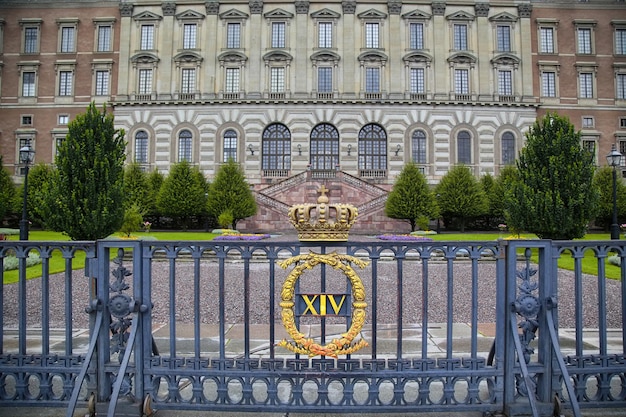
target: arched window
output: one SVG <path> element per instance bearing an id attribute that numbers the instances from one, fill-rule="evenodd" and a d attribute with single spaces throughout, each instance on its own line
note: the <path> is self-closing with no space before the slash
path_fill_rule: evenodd
<path id="1" fill-rule="evenodd" d="M 186 129 L 179 132 L 178 147 L 178 162 L 187 161 L 192 162 L 192 132 Z"/>
<path id="2" fill-rule="evenodd" d="M 422 130 L 415 130 L 412 135 L 411 142 L 412 161 L 417 164 L 427 164 L 427 140 L 426 133 Z"/>
<path id="3" fill-rule="evenodd" d="M 471 136 L 468 131 L 462 130 L 457 135 L 457 162 L 463 164 L 471 164 L 472 160 L 471 145 Z"/>
<path id="4" fill-rule="evenodd" d="M 508 131 L 503 133 L 501 140 L 502 165 L 510 165 L 515 163 L 516 152 L 515 149 L 515 135 L 511 132 Z"/>
<path id="5" fill-rule="evenodd" d="M 291 151 L 291 135 L 289 129 L 284 125 L 279 123 L 275 123 L 268 126 L 264 131 L 262 137 L 262 171 L 276 171 L 272 173 L 267 172 L 264 174 L 275 176 L 287 176 L 290 169 Z"/>
<path id="6" fill-rule="evenodd" d="M 386 133 L 382 127 L 376 124 L 368 124 L 363 127 L 359 133 L 358 140 L 358 165 L 360 171 L 379 171 L 387 169 L 387 138 Z"/>
<path id="7" fill-rule="evenodd" d="M 148 135 L 146 131 L 142 130 L 135 133 L 135 162 L 142 164 L 148 163 Z"/>
<path id="8" fill-rule="evenodd" d="M 311 146 L 310 157 L 311 168 L 314 170 L 334 170 L 339 164 L 339 134 L 336 128 L 329 124 L 319 124 L 312 130 L 310 146 Z"/>
<path id="9" fill-rule="evenodd" d="M 224 132 L 223 137 L 223 162 L 228 162 L 230 158 L 237 163 L 237 133 L 234 129 L 229 129 Z"/>

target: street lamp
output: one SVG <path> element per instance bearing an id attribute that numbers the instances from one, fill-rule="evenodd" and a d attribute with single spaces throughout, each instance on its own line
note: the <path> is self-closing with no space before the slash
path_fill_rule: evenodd
<path id="1" fill-rule="evenodd" d="M 24 184 L 23 199 L 22 218 L 19 224 L 20 226 L 20 240 L 28 240 L 28 236 L 29 232 L 28 228 L 27 209 L 28 185 L 28 180 L 29 166 L 34 160 L 35 152 L 29 142 L 19 150 L 19 162 L 24 165 Z"/>
<path id="2" fill-rule="evenodd" d="M 617 182 L 616 167 L 620 165 L 622 154 L 616 150 L 615 144 L 613 144 L 611 152 L 606 156 L 608 165 L 613 168 L 613 208 L 611 229 L 610 231 L 612 240 L 616 240 L 619 239 L 620 231 L 619 225 L 617 223 Z"/>

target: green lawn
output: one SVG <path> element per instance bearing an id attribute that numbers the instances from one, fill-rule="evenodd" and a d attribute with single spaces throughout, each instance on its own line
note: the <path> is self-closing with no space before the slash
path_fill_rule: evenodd
<path id="1" fill-rule="evenodd" d="M 137 236 L 152 236 L 158 240 L 187 241 L 208 241 L 213 239 L 217 234 L 207 232 L 191 231 L 185 232 L 177 231 L 175 232 L 152 232 L 148 233 L 140 232 L 133 234 Z M 502 238 L 512 237 L 505 233 L 491 232 L 493 233 L 445 233 L 427 236 L 436 241 L 487 241 Z M 43 241 L 69 241 L 68 237 L 60 233 L 34 230 L 30 232 L 29 239 L 34 242 Z M 587 251 L 582 262 L 583 272 L 588 274 L 597 275 L 597 261 L 592 251 Z M 58 273 L 65 271 L 65 262 L 59 251 L 55 251 L 50 261 L 50 273 Z M 606 274 L 609 279 L 620 279 L 620 268 L 606 262 Z M 574 260 L 565 254 L 559 261 L 559 268 L 574 270 Z M 84 269 L 85 254 L 79 251 L 72 263 L 73 269 Z M 607 233 L 590 233 L 581 240 L 609 240 L 611 236 Z M 18 281 L 18 270 L 4 272 L 4 283 L 13 283 Z M 37 265 L 27 269 L 27 278 L 41 277 L 41 265 Z M 9 240 L 18 240 L 18 235 L 9 236 Z M 536 238 L 536 236 L 524 234 L 523 238 Z M 117 234 L 111 237 L 122 237 Z"/>

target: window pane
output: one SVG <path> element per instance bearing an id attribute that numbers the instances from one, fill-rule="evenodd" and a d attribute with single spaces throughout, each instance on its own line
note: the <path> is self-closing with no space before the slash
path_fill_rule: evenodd
<path id="1" fill-rule="evenodd" d="M 456 69 L 455 72 L 455 94 L 469 94 L 469 70 L 465 69 Z"/>
<path id="2" fill-rule="evenodd" d="M 142 25 L 141 30 L 141 39 L 140 50 L 150 50 L 154 49 L 153 45 L 154 45 L 154 25 Z"/>
<path id="3" fill-rule="evenodd" d="M 147 153 L 148 145 L 148 134 L 144 131 L 138 131 L 135 136 L 135 161 L 141 163 L 148 163 L 148 151 Z"/>
<path id="4" fill-rule="evenodd" d="M 591 73 L 579 73 L 580 95 L 581 98 L 593 98 L 593 78 Z"/>
<path id="5" fill-rule="evenodd" d="M 151 94 L 152 90 L 152 69 L 141 69 L 139 72 L 139 94 Z"/>
<path id="6" fill-rule="evenodd" d="M 196 48 L 196 38 L 197 24 L 184 24 L 183 43 L 183 49 L 192 49 Z"/>
<path id="7" fill-rule="evenodd" d="M 579 54 L 592 54 L 591 47 L 591 29 L 587 28 L 580 28 L 577 30 L 578 36 L 578 50 L 577 50 Z"/>
<path id="8" fill-rule="evenodd" d="M 332 48 L 332 23 L 326 22 L 320 22 L 318 25 L 318 48 Z"/>
<path id="9" fill-rule="evenodd" d="M 501 146 L 502 150 L 502 164 L 507 165 L 513 164 L 515 161 L 515 138 L 512 132 L 505 132 L 502 136 Z"/>
<path id="10" fill-rule="evenodd" d="M 226 80 L 225 91 L 228 93 L 235 93 L 239 91 L 239 68 L 226 68 Z"/>
<path id="11" fill-rule="evenodd" d="M 188 130 L 182 130 L 179 135 L 179 162 L 183 161 L 187 161 L 191 162 L 192 150 L 192 133 Z"/>
<path id="12" fill-rule="evenodd" d="M 365 30 L 366 28 L 366 48 L 379 48 L 379 27 L 378 23 L 366 23 Z"/>
<path id="13" fill-rule="evenodd" d="M 425 131 L 418 130 L 413 132 L 412 139 L 412 161 L 419 164 L 423 164 L 427 163 L 426 136 Z"/>
<path id="14" fill-rule="evenodd" d="M 620 55 L 626 55 L 626 29 L 616 29 L 615 32 L 615 54 Z"/>
<path id="15" fill-rule="evenodd" d="M 272 48 L 285 48 L 285 22 L 272 22 Z"/>
<path id="16" fill-rule="evenodd" d="M 35 97 L 35 72 L 24 72 L 22 76 L 23 77 L 22 92 L 23 97 Z"/>
<path id="17" fill-rule="evenodd" d="M 271 67 L 271 79 L 270 92 L 285 92 L 285 68 L 281 67 Z"/>
<path id="18" fill-rule="evenodd" d="M 461 24 L 454 24 L 454 50 L 467 50 L 467 25 Z"/>
<path id="19" fill-rule="evenodd" d="M 540 28 L 541 40 L 541 47 L 540 51 L 543 53 L 554 53 L 553 34 L 553 28 Z"/>
<path id="20" fill-rule="evenodd" d="M 366 70 L 366 92 L 380 92 L 380 85 L 379 68 L 368 67 Z"/>
<path id="21" fill-rule="evenodd" d="M 67 96 L 72 95 L 72 71 L 61 71 L 59 74 L 59 96 Z"/>
<path id="22" fill-rule="evenodd" d="M 497 47 L 499 52 L 507 52 L 511 51 L 510 36 L 510 26 L 497 26 Z"/>
<path id="23" fill-rule="evenodd" d="M 223 141 L 223 162 L 228 162 L 229 158 L 236 162 L 237 160 L 237 132 L 229 128 L 224 134 Z"/>
<path id="24" fill-rule="evenodd" d="M 617 74 L 617 94 L 616 94 L 618 99 L 625 100 L 626 98 L 626 74 Z"/>
<path id="25" fill-rule="evenodd" d="M 74 43 L 74 27 L 61 27 L 61 52 L 75 52 Z"/>
<path id="26" fill-rule="evenodd" d="M 310 144 L 311 148 L 310 154 L 311 156 L 311 168 L 315 170 L 334 170 L 339 163 L 339 135 L 334 126 L 327 124 L 320 124 L 315 127 L 311 133 L 311 140 Z"/>
<path id="27" fill-rule="evenodd" d="M 368 124 L 359 132 L 358 153 L 358 164 L 360 170 L 386 170 L 387 154 L 387 137 L 385 132 L 379 125 L 373 124 Z"/>
<path id="28" fill-rule="evenodd" d="M 96 89 L 95 94 L 99 96 L 109 95 L 109 71 L 104 71 L 100 70 L 96 72 Z"/>
<path id="29" fill-rule="evenodd" d="M 195 69 L 191 68 L 182 68 L 181 87 L 181 93 L 189 94 L 195 92 L 195 73 L 196 75 Z"/>
<path id="30" fill-rule="evenodd" d="M 464 164 L 471 164 L 471 137 L 468 131 L 460 131 L 457 136 L 457 144 L 458 162 Z"/>
<path id="31" fill-rule="evenodd" d="M 262 142 L 262 170 L 286 170 L 290 169 L 290 159 L 291 137 L 290 132 L 287 127 L 281 124 L 272 124 L 267 127 L 263 133 Z"/>
<path id="32" fill-rule="evenodd" d="M 38 53 L 38 28 L 34 27 L 25 28 L 24 37 L 25 35 L 24 52 L 27 53 Z"/>
<path id="33" fill-rule="evenodd" d="M 112 30 L 111 26 L 98 26 L 98 42 L 97 51 L 101 52 L 111 51 L 111 36 Z"/>
<path id="34" fill-rule="evenodd" d="M 318 67 L 318 92 L 332 92 L 332 67 Z"/>
<path id="35" fill-rule="evenodd" d="M 425 92 L 424 68 L 412 68 L 410 72 L 410 92 L 413 93 L 421 94 Z"/>
<path id="36" fill-rule="evenodd" d="M 556 97 L 555 82 L 555 72 L 542 72 L 542 92 L 543 96 L 548 97 Z"/>
<path id="37" fill-rule="evenodd" d="M 512 86 L 512 75 L 511 71 L 498 71 L 498 87 L 499 95 L 513 95 Z"/>
<path id="38" fill-rule="evenodd" d="M 410 23 L 410 49 L 424 49 L 423 42 L 423 23 Z"/>
<path id="39" fill-rule="evenodd" d="M 227 27 L 227 48 L 240 48 L 240 23 L 229 23 Z"/>

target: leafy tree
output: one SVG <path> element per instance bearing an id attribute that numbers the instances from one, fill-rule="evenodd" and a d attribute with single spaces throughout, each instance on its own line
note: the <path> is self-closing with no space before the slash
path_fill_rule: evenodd
<path id="1" fill-rule="evenodd" d="M 9 213 L 12 211 L 12 202 L 15 195 L 15 186 L 8 171 L 3 167 L 2 160 L 2 156 L 0 156 L 0 221 Z"/>
<path id="2" fill-rule="evenodd" d="M 142 215 L 147 213 L 149 208 L 155 204 L 149 200 L 154 198 L 149 186 L 147 175 L 141 169 L 140 165 L 137 163 L 131 163 L 124 168 L 124 184 L 125 206 L 127 209 L 132 206 L 135 205 Z"/>
<path id="3" fill-rule="evenodd" d="M 227 163 L 221 166 L 218 171 L 213 182 L 209 188 L 207 205 L 209 214 L 217 218 L 225 212 L 229 211 L 233 214 L 232 228 L 236 229 L 237 222 L 250 216 L 253 216 L 257 211 L 257 204 L 248 184 L 245 179 L 244 173 L 237 163 L 230 158 Z"/>
<path id="4" fill-rule="evenodd" d="M 196 166 L 192 167 L 187 160 L 173 165 L 169 175 L 165 179 L 160 189 L 157 199 L 157 207 L 162 215 L 171 217 L 179 220 L 182 224 L 183 229 L 187 230 L 192 217 L 202 215 L 205 211 L 206 198 L 205 196 L 206 182 Z"/>
<path id="5" fill-rule="evenodd" d="M 606 166 L 597 170 L 593 180 L 594 188 L 598 190 L 599 196 L 595 221 L 596 225 L 603 227 L 606 232 L 612 223 L 613 207 L 613 168 Z M 618 178 L 616 183 L 617 207 L 618 218 L 622 219 L 626 218 L 626 185 Z"/>
<path id="6" fill-rule="evenodd" d="M 85 113 L 79 115 L 68 124 L 69 131 L 65 140 L 61 142 L 55 162 L 57 168 L 52 177 L 50 191 L 46 200 L 45 215 L 48 224 L 53 230 L 64 232 L 73 240 L 94 240 L 103 238 L 118 230 L 123 220 L 124 211 L 123 176 L 123 166 L 125 158 L 124 130 L 115 129 L 112 115 L 106 113 L 106 107 L 99 112 L 92 101 Z"/>
<path id="7" fill-rule="evenodd" d="M 165 178 L 164 179 L 164 175 L 157 170 L 153 170 L 147 177 L 147 186 L 149 191 L 147 199 L 145 203 L 146 211 L 146 215 L 154 216 L 155 218 L 159 218 L 159 211 L 156 204 L 158 195 Z"/>
<path id="8" fill-rule="evenodd" d="M 487 199 L 483 190 L 478 181 L 471 173 L 468 167 L 461 165 L 452 168 L 441 180 L 436 189 L 440 211 L 447 225 L 454 220 L 458 221 L 461 232 L 464 232 L 468 220 L 487 213 L 488 207 Z"/>
<path id="9" fill-rule="evenodd" d="M 422 221 L 425 216 L 428 219 L 438 217 L 438 209 L 434 194 L 428 185 L 426 179 L 414 163 L 408 163 L 402 170 L 397 178 L 393 187 L 388 196 L 385 208 L 385 213 L 388 217 L 407 221 L 411 227 L 411 231 L 415 231 L 416 224 Z"/>
<path id="10" fill-rule="evenodd" d="M 28 218 L 35 224 L 46 227 L 46 214 L 44 209 L 51 185 L 51 181 L 54 174 L 54 169 L 48 164 L 41 163 L 36 165 L 29 170 L 28 187 Z"/>
<path id="11" fill-rule="evenodd" d="M 498 190 L 496 180 L 492 175 L 486 174 L 481 177 L 479 181 L 487 200 L 487 211 L 484 217 L 484 226 L 490 229 L 494 227 L 499 223 L 504 222 L 504 214 L 501 206 L 502 196 L 498 194 Z"/>
<path id="12" fill-rule="evenodd" d="M 126 237 L 130 237 L 132 233 L 138 231 L 141 227 L 143 219 L 140 209 L 136 204 L 133 204 L 127 208 L 124 214 L 124 218 L 120 230 Z"/>
<path id="13" fill-rule="evenodd" d="M 549 113 L 542 119 L 535 122 L 526 135 L 526 146 L 522 149 L 517 163 L 519 178 L 513 185 L 511 192 L 512 199 L 508 199 L 509 221 L 513 227 L 536 234 L 539 238 L 568 240 L 584 236 L 590 220 L 594 217 L 598 192 L 593 186 L 593 179 L 595 167 L 592 153 L 582 148 L 580 141 L 580 133 L 575 131 L 568 118 Z"/>

